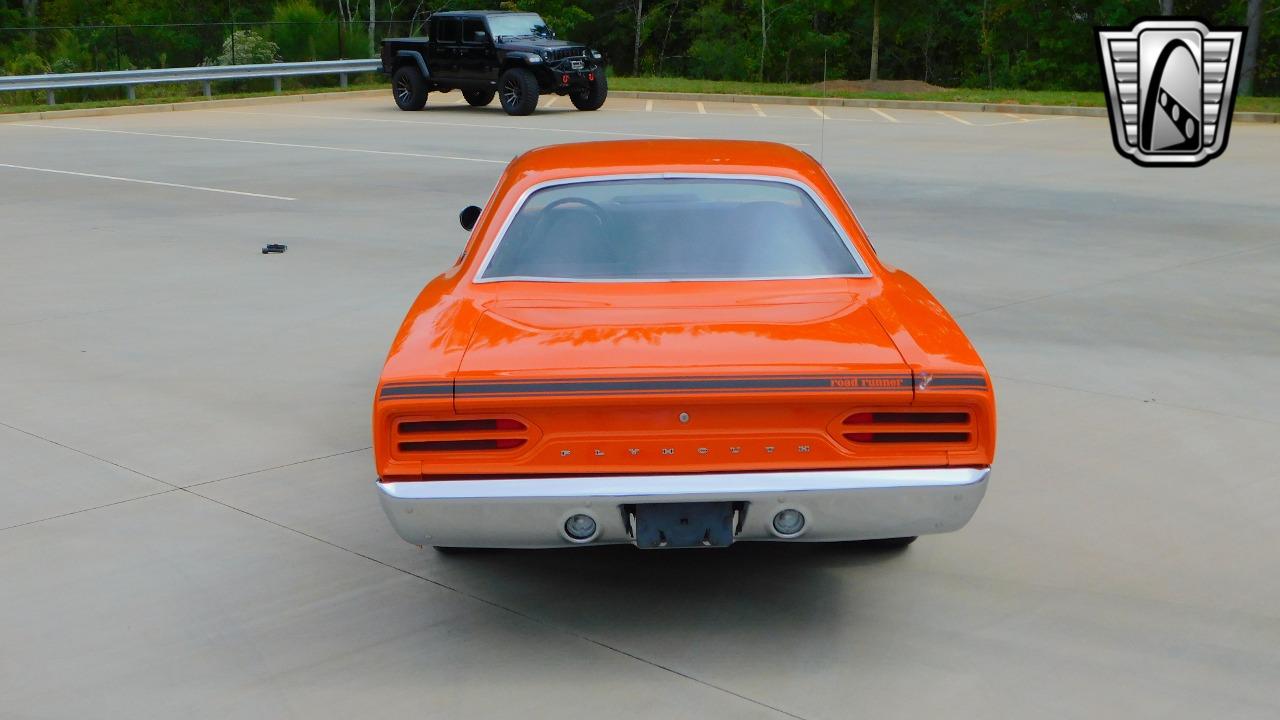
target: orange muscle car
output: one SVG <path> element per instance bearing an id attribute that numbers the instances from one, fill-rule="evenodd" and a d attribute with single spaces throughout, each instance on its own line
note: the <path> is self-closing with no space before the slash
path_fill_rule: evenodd
<path id="1" fill-rule="evenodd" d="M 774 143 L 699 140 L 582 143 L 535 149 L 509 164 L 484 209 L 469 208 L 459 217 L 472 236 L 455 265 L 427 285 L 412 306 L 390 350 L 376 392 L 373 416 L 374 453 L 381 501 L 395 529 L 407 542 L 444 547 L 536 547 L 628 543 L 644 548 L 724 546 L 738 540 L 910 542 L 916 535 L 957 530 L 969 520 L 984 494 L 995 449 L 995 404 L 990 379 L 975 349 L 939 302 L 912 276 L 882 264 L 832 180 L 811 156 Z"/>

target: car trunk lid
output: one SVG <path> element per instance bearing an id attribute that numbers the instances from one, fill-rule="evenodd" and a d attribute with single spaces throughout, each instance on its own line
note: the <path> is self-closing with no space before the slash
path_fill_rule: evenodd
<path id="1" fill-rule="evenodd" d="M 878 401 L 908 403 L 913 395 L 910 370 L 870 310 L 848 293 L 831 293 L 799 299 L 759 300 L 728 306 L 691 307 L 660 304 L 601 305 L 512 300 L 492 303 L 476 325 L 455 380 L 455 408 L 461 412 L 491 408 L 651 401 L 666 398 L 746 397 L 758 401 L 785 402 L 798 396 L 876 395 Z"/>

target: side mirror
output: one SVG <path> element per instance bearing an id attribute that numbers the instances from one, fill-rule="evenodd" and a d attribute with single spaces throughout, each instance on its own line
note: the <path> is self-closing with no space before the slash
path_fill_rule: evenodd
<path id="1" fill-rule="evenodd" d="M 484 43 L 487 38 L 487 33 L 484 31 L 475 31 L 473 34 L 473 41 L 477 43 Z"/>
<path id="2" fill-rule="evenodd" d="M 481 212 L 481 208 L 471 205 L 463 209 L 459 214 L 459 222 L 463 229 L 469 231 L 473 229 Z"/>

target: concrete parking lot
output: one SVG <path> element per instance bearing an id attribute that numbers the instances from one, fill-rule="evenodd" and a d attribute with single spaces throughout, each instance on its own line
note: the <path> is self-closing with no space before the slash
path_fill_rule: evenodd
<path id="1" fill-rule="evenodd" d="M 399 113 L 387 96 L 104 117 L 0 123 L 0 718 L 700 717 L 791 718 L 1277 718 L 1280 706 L 1280 126 L 1237 124 L 1225 156 L 1200 169 L 1141 169 L 1115 155 L 1104 119 L 614 99 L 599 113 L 574 112 L 563 99 L 526 119 L 457 105 L 458 95 L 433 96 L 424 113 Z M 957 534 L 927 537 L 897 555 L 856 548 L 739 546 L 723 552 L 642 553 L 631 548 L 442 555 L 403 544 L 386 523 L 374 494 L 368 418 L 373 386 L 389 342 L 414 295 L 461 250 L 458 209 L 485 201 L 506 161 L 534 145 L 632 137 L 720 137 L 782 140 L 823 158 L 885 259 L 918 275 L 958 317 L 995 375 L 1002 433 L 991 488 L 973 523 Z M 272 241 L 290 246 L 284 255 L 259 254 Z"/>

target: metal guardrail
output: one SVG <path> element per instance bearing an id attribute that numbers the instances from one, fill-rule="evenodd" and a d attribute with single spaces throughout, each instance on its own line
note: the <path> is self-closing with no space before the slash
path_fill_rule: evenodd
<path id="1" fill-rule="evenodd" d="M 60 89 L 126 86 L 129 100 L 135 99 L 136 85 L 187 82 L 202 82 L 204 95 L 212 96 L 211 81 L 265 78 L 274 78 L 275 92 L 280 92 L 283 77 L 339 74 L 341 87 L 346 87 L 349 74 L 377 71 L 382 65 L 379 59 L 345 60 L 222 66 L 207 66 L 179 68 L 13 76 L 0 76 L 0 91 L 46 91 L 48 104 L 56 104 L 55 92 Z"/>

